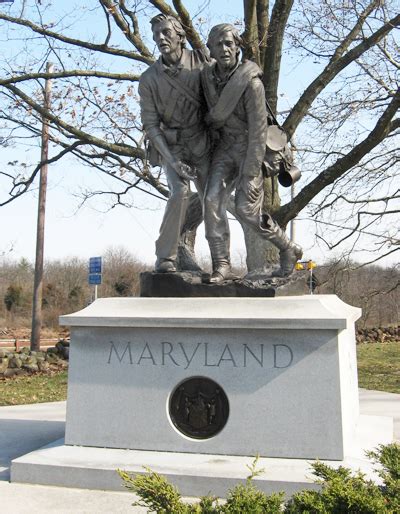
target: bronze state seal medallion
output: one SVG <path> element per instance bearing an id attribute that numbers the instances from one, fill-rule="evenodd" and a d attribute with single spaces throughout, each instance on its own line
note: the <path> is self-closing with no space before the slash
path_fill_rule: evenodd
<path id="1" fill-rule="evenodd" d="M 170 416 L 172 421 L 178 430 L 189 437 L 199 439 L 206 439 L 214 436 L 223 429 L 226 423 L 229 415 L 229 404 L 227 396 L 221 387 L 211 379 L 203 377 L 194 377 L 181 382 L 175 389 L 170 398 L 169 409 Z"/>

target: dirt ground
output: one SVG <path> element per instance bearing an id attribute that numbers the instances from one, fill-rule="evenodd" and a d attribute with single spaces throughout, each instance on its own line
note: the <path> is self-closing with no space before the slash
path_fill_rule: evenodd
<path id="1" fill-rule="evenodd" d="M 0 325 L 0 341 L 3 339 L 30 339 L 31 332 L 31 328 L 20 327 L 22 328 L 5 327 Z M 57 330 L 47 328 L 43 328 L 41 332 L 41 338 L 46 339 L 60 338 L 60 339 L 69 337 L 69 330 L 61 327 Z"/>

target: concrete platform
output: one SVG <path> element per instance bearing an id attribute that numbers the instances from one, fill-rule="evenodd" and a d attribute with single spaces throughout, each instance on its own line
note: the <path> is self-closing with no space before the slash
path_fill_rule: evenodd
<path id="1" fill-rule="evenodd" d="M 73 514 L 121 514 L 144 514 L 148 509 L 130 506 L 136 498 L 132 493 L 71 488 L 13 483 L 9 483 L 11 461 L 63 436 L 65 424 L 65 402 L 53 402 L 55 403 L 0 407 L 0 487 L 1 511 L 7 514 Z M 394 419 L 394 438 L 400 442 L 400 394 L 394 394 L 360 389 L 360 409 L 362 414 L 372 414 L 389 416 Z"/>
<path id="2" fill-rule="evenodd" d="M 64 440 L 59 441 L 12 461 L 11 472 L 11 481 L 16 482 L 59 486 L 122 491 L 123 487 L 116 471 L 118 468 L 135 474 L 144 472 L 144 467 L 148 467 L 164 476 L 172 483 L 177 486 L 183 495 L 192 496 L 201 496 L 210 493 L 217 496 L 222 496 L 239 482 L 244 482 L 248 473 L 248 465 L 252 463 L 253 457 L 182 453 L 151 451 L 125 450 L 64 445 Z M 300 459 L 260 458 L 258 468 L 265 470 L 255 480 L 257 487 L 267 493 L 284 491 L 289 495 L 298 490 L 306 488 L 316 488 L 310 472 L 310 460 Z M 378 480 L 371 464 L 365 457 L 364 452 L 374 448 L 379 444 L 387 444 L 393 440 L 393 419 L 388 417 L 360 415 L 360 420 L 352 447 L 352 452 L 342 461 L 323 461 L 333 466 L 345 465 L 355 470 L 359 469 L 372 479 Z"/>
<path id="3" fill-rule="evenodd" d="M 135 499 L 135 495 L 122 492 L 78 489 L 15 483 L 9 483 L 11 461 L 20 456 L 37 449 L 63 436 L 65 429 L 65 420 L 66 402 L 55 402 L 27 405 L 0 407 L 0 511 L 5 514 L 100 514 L 144 514 L 148 510 L 144 508 L 130 506 Z"/>

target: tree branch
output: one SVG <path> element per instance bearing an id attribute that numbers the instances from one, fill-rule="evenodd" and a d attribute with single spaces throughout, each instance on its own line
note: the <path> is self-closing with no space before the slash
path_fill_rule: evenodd
<path id="1" fill-rule="evenodd" d="M 66 154 L 71 152 L 75 149 L 80 145 L 85 144 L 81 141 L 77 141 L 65 148 L 55 156 L 51 158 L 39 163 L 35 168 L 27 180 L 21 180 L 15 183 L 14 184 L 10 191 L 10 198 L 4 202 L 0 202 L 0 207 L 9 204 L 17 198 L 25 194 L 33 182 L 38 172 L 39 172 L 43 165 L 53 163 L 61 159 Z M 15 193 L 12 192 L 16 189 L 21 187 L 21 189 Z"/>
<path id="2" fill-rule="evenodd" d="M 245 28 L 243 36 L 244 44 L 244 53 L 243 51 L 244 58 L 249 59 L 255 62 L 259 65 L 261 64 L 260 58 L 258 34 L 257 3 L 258 4 L 257 0 L 244 0 L 244 12 Z"/>
<path id="3" fill-rule="evenodd" d="M 109 12 L 108 11 L 104 5 L 102 5 L 102 7 L 106 17 L 107 27 L 108 30 L 106 38 L 104 42 L 104 45 L 108 45 L 109 42 L 111 38 L 112 32 L 110 18 Z"/>
<path id="4" fill-rule="evenodd" d="M 288 18 L 292 8 L 294 0 L 276 0 L 272 12 L 268 32 L 268 36 L 267 45 L 265 53 L 264 72 L 264 76 L 263 80 L 265 85 L 266 97 L 274 114 L 276 114 L 277 104 L 277 95 L 282 55 L 282 49 L 284 34 Z"/>
<path id="5" fill-rule="evenodd" d="M 0 79 L 0 86 L 6 86 L 10 84 L 14 84 L 30 80 L 41 79 L 54 79 L 72 77 L 92 77 L 113 79 L 116 80 L 139 81 L 140 75 L 112 73 L 94 70 L 65 70 L 67 71 L 47 73 L 46 72 L 38 73 L 30 73 L 8 78 L 9 79 Z"/>
<path id="6" fill-rule="evenodd" d="M 177 13 L 163 0 L 149 0 L 149 3 L 153 5 L 155 7 L 162 13 L 168 16 L 168 15 L 176 17 L 178 17 Z"/>
<path id="7" fill-rule="evenodd" d="M 134 45 L 135 47 L 144 58 L 148 59 L 149 63 L 153 61 L 153 56 L 152 54 L 144 43 L 138 31 L 132 32 L 130 26 L 122 15 L 120 9 L 122 9 L 120 0 L 118 4 L 113 0 L 100 0 L 100 2 L 107 10 L 111 15 L 113 17 L 114 21 L 124 35 L 130 43 Z M 124 6 L 126 11 L 125 4 Z"/>
<path id="8" fill-rule="evenodd" d="M 207 52 L 207 49 L 193 25 L 192 20 L 188 12 L 180 0 L 173 0 L 173 4 L 178 14 L 186 33 L 187 39 L 192 47 L 192 48 L 196 49 L 200 49 Z"/>
<path id="9" fill-rule="evenodd" d="M 264 70 L 265 64 L 265 57 L 267 45 L 268 32 L 269 28 L 269 0 L 257 0 L 257 23 L 259 46 L 260 62 L 260 66 L 262 70 Z"/>
<path id="10" fill-rule="evenodd" d="M 75 46 L 99 52 L 117 56 L 124 57 L 151 65 L 154 61 L 154 58 L 141 55 L 135 52 L 132 52 L 108 46 L 104 44 L 100 44 L 90 43 L 86 41 L 71 38 L 44 28 L 28 20 L 12 17 L 0 12 L 0 19 L 11 23 L 29 28 L 34 32 L 63 42 Z"/>
<path id="11" fill-rule="evenodd" d="M 5 87 L 17 96 L 21 98 L 22 100 L 45 118 L 49 120 L 73 135 L 80 140 L 84 141 L 88 144 L 92 144 L 100 148 L 108 150 L 117 154 L 142 159 L 144 159 L 144 151 L 141 149 L 122 144 L 109 143 L 68 124 L 44 108 L 15 86 L 8 85 L 3 87 Z"/>
<path id="12" fill-rule="evenodd" d="M 331 184 L 354 166 L 369 152 L 384 140 L 392 128 L 392 119 L 400 107 L 400 88 L 376 124 L 374 128 L 364 140 L 353 148 L 348 154 L 343 157 L 338 159 L 334 164 L 322 172 L 313 180 L 303 188 L 301 192 L 290 202 L 279 209 L 277 217 L 280 223 L 285 225 L 292 219 L 319 193 L 326 187 Z"/>
<path id="13" fill-rule="evenodd" d="M 180 0 L 173 0 L 174 6 L 176 10 L 175 12 L 165 1 L 161 0 L 149 0 L 149 3 L 155 7 L 163 14 L 168 16 L 172 16 L 180 20 L 184 28 L 186 35 L 187 39 L 191 46 L 195 49 L 201 49 L 207 51 L 206 47 L 194 27 L 190 16 L 188 12 Z"/>
<path id="14" fill-rule="evenodd" d="M 168 189 L 162 186 L 158 179 L 153 176 L 149 171 L 143 170 L 143 172 L 139 172 L 132 166 L 120 157 L 107 152 L 100 154 L 87 153 L 80 149 L 76 148 L 72 153 L 78 158 L 90 166 L 95 168 L 109 176 L 128 185 L 132 183 L 131 182 L 123 178 L 112 171 L 109 171 L 102 166 L 96 163 L 95 159 L 100 159 L 109 163 L 113 167 L 118 166 L 119 168 L 123 168 L 129 172 L 133 173 L 136 177 L 149 185 L 163 196 L 160 196 L 139 187 L 135 186 L 138 190 L 145 192 L 151 196 L 156 197 L 154 198 L 165 200 L 169 195 Z M 113 159 L 116 163 L 111 162 Z"/>
<path id="15" fill-rule="evenodd" d="M 338 58 L 341 54 L 338 48 L 328 64 L 321 73 L 306 89 L 298 101 L 285 121 L 283 127 L 290 137 L 294 132 L 315 99 L 328 84 L 332 81 L 335 76 L 364 53 L 380 41 L 392 30 L 400 25 L 400 15 L 397 15 L 369 37 L 345 54 Z M 346 49 L 343 46 L 342 50 Z"/>

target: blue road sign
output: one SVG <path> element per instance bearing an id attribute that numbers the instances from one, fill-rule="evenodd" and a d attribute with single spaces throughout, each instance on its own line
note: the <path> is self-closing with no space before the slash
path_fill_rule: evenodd
<path id="1" fill-rule="evenodd" d="M 91 257 L 89 260 L 89 274 L 98 273 L 102 273 L 102 257 Z"/>
<path id="2" fill-rule="evenodd" d="M 92 285 L 100 285 L 102 282 L 102 275 L 97 273 L 93 273 L 89 274 L 89 284 Z"/>

